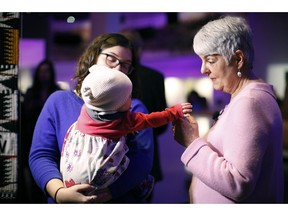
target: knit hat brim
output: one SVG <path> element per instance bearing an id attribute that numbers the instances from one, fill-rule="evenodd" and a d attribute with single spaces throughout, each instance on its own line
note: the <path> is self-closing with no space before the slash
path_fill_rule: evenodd
<path id="1" fill-rule="evenodd" d="M 132 89 L 132 84 L 128 76 L 121 72 L 117 70 L 109 68 L 105 66 L 95 65 L 89 68 L 90 73 L 84 79 L 81 87 L 81 91 L 82 97 L 87 107 L 93 110 L 106 113 L 115 113 L 120 107 L 124 105 L 127 100 L 131 97 Z"/>

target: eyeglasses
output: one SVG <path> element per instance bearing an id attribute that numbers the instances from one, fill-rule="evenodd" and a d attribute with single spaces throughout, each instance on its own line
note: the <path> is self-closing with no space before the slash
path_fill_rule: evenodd
<path id="1" fill-rule="evenodd" d="M 106 55 L 106 62 L 105 62 L 109 67 L 114 68 L 118 66 L 119 64 L 121 67 L 121 72 L 122 72 L 128 75 L 132 73 L 134 69 L 134 67 L 129 63 L 120 61 L 118 58 L 110 54 L 106 53 L 99 53 L 105 55 Z"/>

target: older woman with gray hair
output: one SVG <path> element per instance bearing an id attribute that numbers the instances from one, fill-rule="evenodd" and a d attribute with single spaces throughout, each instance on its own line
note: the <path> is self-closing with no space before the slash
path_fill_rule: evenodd
<path id="1" fill-rule="evenodd" d="M 193 48 L 195 52 L 202 60 L 201 73 L 207 75 L 213 84 L 214 89 L 231 94 L 230 101 L 221 112 L 206 135 L 202 137 L 199 136 L 198 124 L 192 116 L 188 121 L 181 119 L 176 122 L 173 127 L 174 139 L 186 148 L 181 158 L 183 163 L 193 176 L 189 191 L 191 203 L 282 203 L 284 198 L 284 187 L 282 145 L 282 116 L 274 94 L 273 87 L 255 76 L 252 71 L 253 66 L 254 52 L 252 41 L 252 33 L 245 19 L 241 17 L 228 16 L 207 23 L 199 30 L 194 38 Z"/>

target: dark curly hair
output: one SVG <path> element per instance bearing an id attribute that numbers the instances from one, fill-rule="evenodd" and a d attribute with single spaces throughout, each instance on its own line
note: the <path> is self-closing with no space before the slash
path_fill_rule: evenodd
<path id="1" fill-rule="evenodd" d="M 108 34 L 103 34 L 97 37 L 93 40 L 89 46 L 85 51 L 80 58 L 78 62 L 77 69 L 73 78 L 73 80 L 77 80 L 75 88 L 76 93 L 81 97 L 81 86 L 84 79 L 89 73 L 88 69 L 95 64 L 98 57 L 103 50 L 112 47 L 117 46 L 121 46 L 130 49 L 132 54 L 132 66 L 136 69 L 136 57 L 134 48 L 132 42 L 125 37 L 121 34 L 115 33 L 110 33 Z M 133 88 L 132 95 L 133 99 L 138 97 L 138 79 L 136 71 L 131 72 L 128 76 L 133 84 Z"/>

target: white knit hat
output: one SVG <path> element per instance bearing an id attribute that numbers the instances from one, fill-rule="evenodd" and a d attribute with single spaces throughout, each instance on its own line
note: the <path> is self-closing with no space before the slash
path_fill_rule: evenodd
<path id="1" fill-rule="evenodd" d="M 128 76 L 121 72 L 117 70 L 111 69 L 105 66 L 95 65 L 89 68 L 90 73 L 84 79 L 81 87 L 81 91 L 82 97 L 87 107 L 91 109 L 96 110 L 104 114 L 113 113 L 117 112 L 117 109 L 124 105 L 127 100 L 131 97 L 132 88 L 132 84 Z"/>

